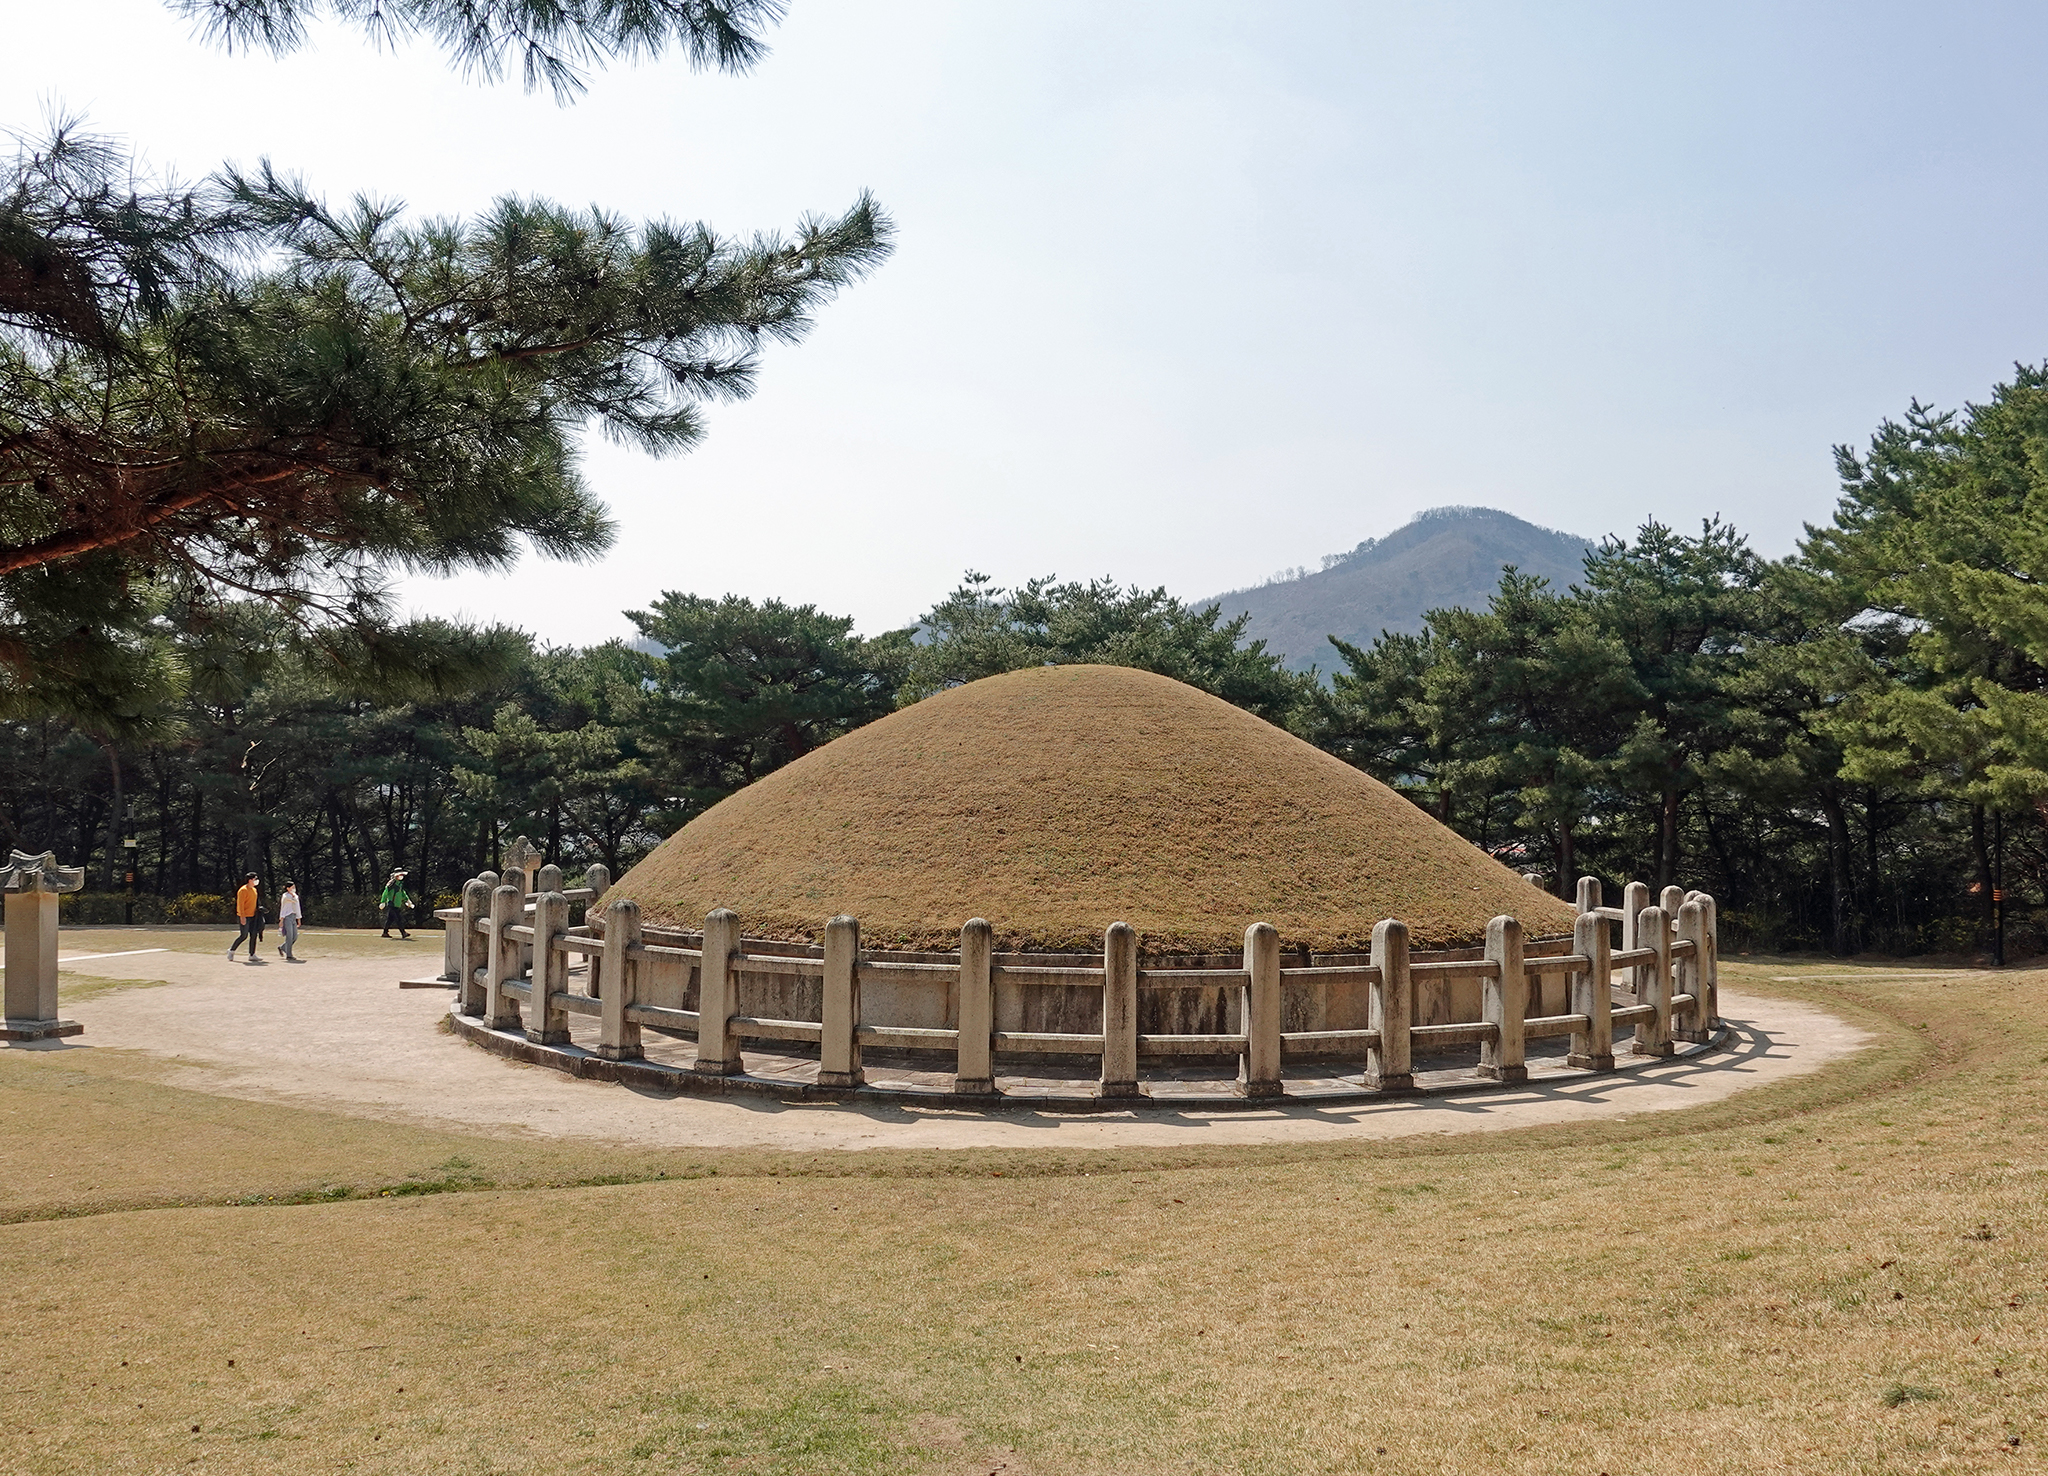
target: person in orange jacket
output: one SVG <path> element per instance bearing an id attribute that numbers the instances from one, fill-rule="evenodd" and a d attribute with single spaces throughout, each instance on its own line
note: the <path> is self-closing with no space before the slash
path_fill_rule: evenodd
<path id="1" fill-rule="evenodd" d="M 257 875 L 252 873 L 247 876 L 236 897 L 236 908 L 241 930 L 227 952 L 231 960 L 246 937 L 248 941 L 250 962 L 257 962 L 257 945 L 262 935 L 262 918 L 259 905 Z"/>

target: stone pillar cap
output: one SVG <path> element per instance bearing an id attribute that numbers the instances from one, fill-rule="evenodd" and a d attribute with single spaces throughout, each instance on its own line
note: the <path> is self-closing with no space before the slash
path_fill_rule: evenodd
<path id="1" fill-rule="evenodd" d="M 81 890 L 84 884 L 85 874 L 83 867 L 65 867 L 58 865 L 53 850 L 37 855 L 13 850 L 4 869 L 0 869 L 0 890 L 11 893 L 27 892 L 66 893 Z"/>

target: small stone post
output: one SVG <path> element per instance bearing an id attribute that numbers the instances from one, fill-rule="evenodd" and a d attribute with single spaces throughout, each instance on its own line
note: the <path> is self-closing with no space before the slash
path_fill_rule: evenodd
<path id="1" fill-rule="evenodd" d="M 584 905 L 584 923 L 588 927 L 598 920 L 601 900 L 610 887 L 609 870 L 601 863 L 593 863 L 587 868 L 581 883 L 582 888 L 590 890 L 592 895 Z M 602 970 L 596 960 L 587 961 L 588 988 L 592 996 L 601 998 Z"/>
<path id="2" fill-rule="evenodd" d="M 1396 920 L 1384 920 L 1375 925 L 1372 938 L 1371 958 L 1380 975 L 1370 994 L 1370 1027 L 1380 1033 L 1380 1044 L 1368 1051 L 1365 1083 L 1380 1092 L 1398 1093 L 1414 1091 L 1411 1057 L 1414 992 L 1409 966 L 1409 935 L 1406 923 Z"/>
<path id="3" fill-rule="evenodd" d="M 487 1028 L 494 1030 L 516 1030 L 521 1024 L 517 1001 L 505 992 L 504 985 L 519 978 L 523 945 L 505 934 L 507 929 L 518 924 L 523 917 L 523 893 L 517 883 L 505 883 L 494 889 L 491 896 L 490 924 L 483 1019 Z"/>
<path id="4" fill-rule="evenodd" d="M 954 1091 L 963 1094 L 987 1094 L 995 1092 L 993 1064 L 994 1002 L 992 967 L 992 927 L 985 919 L 970 919 L 962 928 L 960 945 L 961 961 L 958 1002 L 958 1050 Z"/>
<path id="5" fill-rule="evenodd" d="M 1582 915 L 1593 912 L 1602 905 L 1603 891 L 1602 884 L 1598 878 L 1593 876 L 1583 876 L 1577 881 L 1576 902 L 1576 911 Z"/>
<path id="6" fill-rule="evenodd" d="M 744 1068 L 739 1040 L 730 1023 L 737 1013 L 736 980 L 730 962 L 740 951 L 740 917 L 729 909 L 719 908 L 706 915 L 700 974 L 698 1052 L 694 1068 L 700 1074 L 719 1076 L 741 1075 Z"/>
<path id="7" fill-rule="evenodd" d="M 824 968 L 822 990 L 820 1065 L 816 1082 L 823 1087 L 854 1088 L 864 1083 L 857 1029 L 860 1020 L 859 925 L 853 916 L 839 915 L 828 921 L 824 943 Z"/>
<path id="8" fill-rule="evenodd" d="M 4 982 L 0 982 L 0 1041 L 30 1041 L 74 1036 L 83 1033 L 84 1025 L 58 1017 L 59 894 L 82 889 L 85 870 L 58 866 L 53 851 L 35 855 L 13 850 L 0 877 L 4 892 L 5 959 Z"/>
<path id="9" fill-rule="evenodd" d="M 489 967 L 490 943 L 477 924 L 490 918 L 492 883 L 482 876 L 465 883 L 462 896 L 461 943 L 457 979 L 459 1012 L 468 1016 L 482 1016 L 486 1011 L 485 980 L 479 977 Z"/>
<path id="10" fill-rule="evenodd" d="M 1270 923 L 1258 922 L 1246 928 L 1243 946 L 1243 965 L 1247 980 L 1241 1004 L 1241 1016 L 1247 1040 L 1247 1050 L 1240 1062 L 1241 1090 L 1245 1096 L 1255 1098 L 1277 1097 L 1283 1093 L 1281 1074 L 1281 971 L 1280 942 L 1277 930 Z"/>
<path id="11" fill-rule="evenodd" d="M 1657 900 L 1660 907 L 1664 910 L 1669 927 L 1675 929 L 1680 910 L 1686 899 L 1685 890 L 1673 884 L 1662 889 Z"/>
<path id="12" fill-rule="evenodd" d="M 637 902 L 623 899 L 612 902 L 605 911 L 604 950 L 597 963 L 601 986 L 600 1041 L 598 1053 L 604 1059 L 616 1061 L 643 1059 L 640 1024 L 629 1019 L 626 1012 L 636 1001 L 637 965 L 629 951 L 641 942 L 642 924 Z"/>
<path id="13" fill-rule="evenodd" d="M 533 922 L 534 933 L 531 990 L 525 1033 L 528 1042 L 561 1046 L 570 1042 L 567 1012 L 553 1003 L 552 994 L 567 990 L 566 970 L 568 955 L 556 946 L 567 930 L 568 900 L 558 888 L 543 891 L 536 900 Z M 543 868 L 544 877 L 551 868 Z"/>
<path id="14" fill-rule="evenodd" d="M 1633 881 L 1626 884 L 1623 891 L 1621 948 L 1625 951 L 1647 945 L 1639 931 L 1640 913 L 1651 904 L 1650 889 L 1646 883 Z"/>
<path id="15" fill-rule="evenodd" d="M 1574 952 L 1588 957 L 1588 967 L 1572 976 L 1571 1013 L 1588 1017 L 1588 1026 L 1570 1036 L 1567 1066 L 1602 1071 L 1614 1069 L 1612 1030 L 1611 952 L 1610 934 L 1606 921 L 1593 912 L 1582 912 L 1574 928 Z"/>
<path id="16" fill-rule="evenodd" d="M 444 920 L 443 956 L 443 972 L 439 979 L 456 987 L 460 998 L 461 974 L 465 944 L 461 935 L 461 922 Z"/>
<path id="17" fill-rule="evenodd" d="M 1119 921 L 1107 928 L 1104 946 L 1103 1051 L 1098 1095 L 1105 1098 L 1129 1098 L 1141 1095 L 1137 1074 L 1137 934 L 1127 923 Z"/>
<path id="18" fill-rule="evenodd" d="M 1678 936 L 1681 941 L 1690 941 L 1693 945 L 1690 955 L 1677 961 L 1678 984 L 1676 992 L 1694 995 L 1694 1003 L 1683 1015 L 1675 1032 L 1677 1038 L 1693 1043 L 1703 1043 L 1711 1039 L 1712 1032 L 1704 982 L 1709 945 L 1706 933 L 1704 907 L 1696 900 L 1689 900 L 1679 909 Z"/>
<path id="19" fill-rule="evenodd" d="M 506 869 L 502 883 L 518 886 L 521 896 L 521 905 L 515 914 L 514 923 L 524 922 L 525 903 L 538 889 L 536 884 L 542 855 L 525 836 L 517 838 L 506 856 Z M 530 942 L 518 944 L 517 963 L 510 978 L 530 977 L 532 970 L 532 948 Z"/>
<path id="20" fill-rule="evenodd" d="M 1486 932 L 1485 957 L 1497 966 L 1498 974 L 1482 982 L 1482 1018 L 1497 1030 L 1495 1039 L 1482 1042 L 1478 1075 L 1502 1082 L 1527 1081 L 1525 1024 L 1530 982 L 1525 971 L 1522 926 L 1515 917 L 1504 915 L 1492 919 Z"/>
<path id="21" fill-rule="evenodd" d="M 552 863 L 539 868 L 532 891 L 542 894 L 563 889 L 564 875 L 560 866 Z"/>
<path id="22" fill-rule="evenodd" d="M 1654 1006 L 1657 1012 L 1651 1020 L 1637 1023 L 1631 1054 L 1655 1057 L 1672 1056 L 1673 982 L 1671 933 L 1661 907 L 1645 907 L 1639 912 L 1634 930 L 1643 947 L 1655 950 L 1656 956 L 1651 962 L 1634 965 L 1635 986 L 1633 991 L 1637 1002 Z"/>
<path id="23" fill-rule="evenodd" d="M 1705 958 L 1701 970 L 1701 982 L 1703 986 L 1705 1003 L 1699 1019 L 1703 1030 L 1710 1036 L 1719 1023 L 1718 998 L 1718 921 L 1717 902 L 1711 894 L 1703 894 L 1700 900 L 1706 944 Z"/>

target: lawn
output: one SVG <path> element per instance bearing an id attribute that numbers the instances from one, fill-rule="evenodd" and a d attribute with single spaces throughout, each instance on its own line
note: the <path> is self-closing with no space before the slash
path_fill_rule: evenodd
<path id="1" fill-rule="evenodd" d="M 89 1053 L 0 1052 L 0 1377 L 10 1469 L 739 1472 L 1612 1472 L 1985 1470 L 2039 1466 L 2048 1434 L 2042 1077 L 2048 1064 L 2048 972 L 1925 978 L 1894 971 L 1752 961 L 1727 968 L 1730 982 L 1826 1001 L 1875 1032 L 1874 1046 L 1839 1066 L 1700 1109 L 1602 1125 L 1332 1148 L 819 1155 L 650 1151 L 447 1133 L 195 1095 Z"/>

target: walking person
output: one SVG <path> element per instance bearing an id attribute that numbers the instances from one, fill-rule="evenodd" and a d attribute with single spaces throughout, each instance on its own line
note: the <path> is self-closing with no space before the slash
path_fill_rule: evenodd
<path id="1" fill-rule="evenodd" d="M 294 882 L 288 881 L 281 895 L 279 907 L 279 919 L 281 938 L 277 951 L 289 961 L 296 962 L 295 945 L 299 930 L 302 913 L 301 902 Z"/>
<path id="2" fill-rule="evenodd" d="M 411 900 L 404 887 L 404 880 L 407 874 L 404 869 L 394 869 L 379 900 L 383 913 L 383 929 L 381 936 L 387 938 L 391 936 L 391 928 L 397 926 L 402 939 L 410 939 L 410 934 L 406 929 L 402 911 L 411 905 Z"/>
<path id="3" fill-rule="evenodd" d="M 257 962 L 257 946 L 261 939 L 262 921 L 258 893 L 258 877 L 252 872 L 245 879 L 236 896 L 236 911 L 240 926 L 237 937 L 226 952 L 231 960 L 246 937 L 248 942 L 250 962 Z"/>

